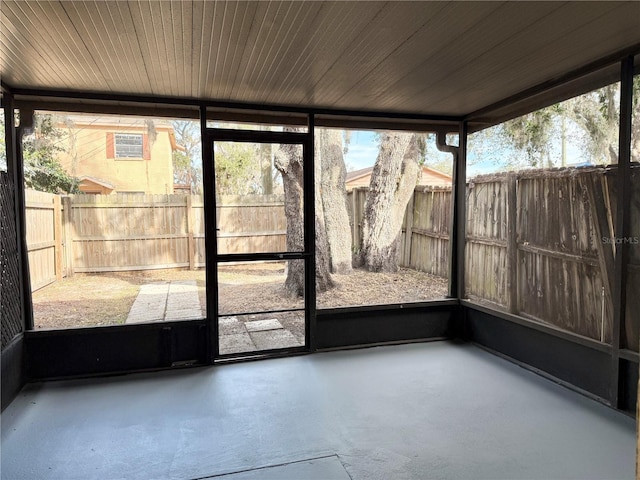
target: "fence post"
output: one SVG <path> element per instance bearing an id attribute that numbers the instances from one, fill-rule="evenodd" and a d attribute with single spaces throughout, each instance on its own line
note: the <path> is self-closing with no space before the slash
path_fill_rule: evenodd
<path id="1" fill-rule="evenodd" d="M 352 249 L 359 249 L 359 226 L 358 207 L 357 209 L 358 203 L 357 192 L 356 188 L 353 188 L 350 193 L 351 197 L 352 209 L 352 218 L 353 222 L 352 227 Z"/>
<path id="2" fill-rule="evenodd" d="M 188 244 L 188 250 L 189 266 L 190 270 L 196 270 L 195 257 L 195 250 L 194 231 L 193 208 L 192 195 L 186 195 L 187 224 Z"/>
<path id="3" fill-rule="evenodd" d="M 62 247 L 63 243 L 62 238 L 62 211 L 61 198 L 58 194 L 53 197 L 54 213 L 53 217 L 54 225 L 54 246 L 55 272 L 56 280 L 59 281 L 63 279 L 63 252 Z"/>
<path id="4" fill-rule="evenodd" d="M 508 175 L 506 183 L 507 189 L 506 207 L 507 213 L 507 276 L 507 305 L 510 313 L 518 313 L 519 309 L 519 290 L 518 279 L 519 275 L 518 268 L 517 220 L 517 192 L 516 190 L 517 182 L 515 174 L 512 173 Z"/>
<path id="5" fill-rule="evenodd" d="M 415 210 L 415 188 L 413 193 L 412 193 L 405 212 L 406 223 L 405 230 L 405 240 L 403 248 L 404 249 L 403 258 L 405 267 L 411 267 L 411 252 L 412 236 L 414 220 Z"/>
<path id="6" fill-rule="evenodd" d="M 72 215 L 71 196 L 66 196 L 61 199 L 62 207 L 62 220 L 64 240 L 63 243 L 65 250 L 65 275 L 69 277 L 73 275 L 73 251 L 72 224 Z"/>

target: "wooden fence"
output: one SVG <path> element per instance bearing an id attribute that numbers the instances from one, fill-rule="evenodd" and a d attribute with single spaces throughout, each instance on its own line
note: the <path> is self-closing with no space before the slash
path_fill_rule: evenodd
<path id="1" fill-rule="evenodd" d="M 477 177 L 468 183 L 465 256 L 465 296 L 518 315 L 555 326 L 594 339 L 610 342 L 613 305 L 615 241 L 630 243 L 627 267 L 627 295 L 626 322 L 623 328 L 623 346 L 637 351 L 640 331 L 640 248 L 640 167 L 634 166 L 632 172 L 631 232 L 626 239 L 616 238 L 614 229 L 616 205 L 616 168 L 534 170 Z M 405 212 L 401 240 L 400 265 L 443 276 L 448 276 L 451 189 L 431 189 L 418 186 Z M 361 230 L 366 188 L 359 188 L 350 193 L 350 207 L 355 221 L 352 233 L 354 245 L 360 245 L 362 234 Z"/>
<path id="2" fill-rule="evenodd" d="M 27 204 L 27 236 L 32 284 L 34 291 L 73 272 L 101 272 L 183 267 L 196 268 L 205 266 L 204 223 L 204 209 L 201 197 L 180 195 L 81 195 L 61 196 L 28 190 L 26 194 Z M 283 195 L 223 196 L 218 199 L 218 253 L 257 253 L 286 250 L 286 224 Z M 401 235 L 400 265 L 442 276 L 448 276 L 450 204 L 450 189 L 443 188 L 417 187 L 407 207 Z M 360 245 L 363 210 L 367 190 L 365 186 L 349 192 L 350 204 L 358 219 L 352 231 L 354 245 Z"/>
<path id="3" fill-rule="evenodd" d="M 417 186 L 406 208 L 401 232 L 399 262 L 400 266 L 414 269 L 445 277 L 449 275 L 448 269 L 449 261 L 449 236 L 451 216 L 451 188 L 439 187 Z M 352 239 L 353 244 L 357 249 L 362 243 L 362 227 L 364 215 L 364 206 L 368 189 L 367 187 L 358 187 L 348 192 L 348 203 L 352 220 L 353 218 Z"/>
<path id="4" fill-rule="evenodd" d="M 204 265 L 203 205 L 200 199 L 182 195 L 78 195 L 65 197 L 63 201 L 65 224 L 65 244 L 69 246 L 68 267 L 71 273 L 81 272 L 121 271 L 181 267 L 195 268 Z"/>
<path id="5" fill-rule="evenodd" d="M 218 234 L 218 253 L 252 253 L 281 252 L 286 250 L 286 219 L 284 211 L 284 195 L 249 195 L 237 196 L 227 195 L 218 197 L 217 204 Z"/>
<path id="6" fill-rule="evenodd" d="M 465 292 L 471 298 L 492 303 L 512 313 L 556 326 L 593 339 L 610 342 L 611 324 L 613 312 L 612 293 L 613 289 L 615 244 L 615 169 L 566 169 L 554 171 L 536 170 L 474 178 L 468 186 L 465 261 Z"/>
<path id="7" fill-rule="evenodd" d="M 26 225 L 32 288 L 36 290 L 64 276 L 79 272 L 100 272 L 185 267 L 194 269 L 205 265 L 204 212 L 202 197 L 196 196 L 174 195 L 81 195 L 62 196 L 26 190 Z M 218 253 L 235 253 L 281 251 L 285 249 L 286 229 L 282 196 L 271 196 L 221 197 L 218 204 Z"/>
<path id="8" fill-rule="evenodd" d="M 465 260 L 465 290 L 468 297 L 492 304 L 512 313 L 551 324 L 594 339 L 610 341 L 615 244 L 615 169 L 594 169 L 535 170 L 473 178 L 468 185 Z M 205 265 L 203 204 L 201 197 L 177 195 L 110 195 L 106 196 L 80 195 L 66 197 L 27 191 L 27 233 L 32 285 L 36 289 L 72 272 L 90 272 L 179 267 L 197 268 Z M 445 277 L 448 273 L 451 189 L 439 187 L 417 187 L 405 211 L 401 236 L 400 265 Z M 282 195 L 218 198 L 218 248 L 220 253 L 285 251 L 286 225 Z M 640 298 L 640 247 L 632 244 L 627 269 L 627 324 L 623 333 L 623 345 L 638 350 Z M 361 244 L 363 214 L 367 188 L 362 186 L 348 193 L 348 203 L 353 221 L 352 237 L 355 248 Z M 633 168 L 632 183 L 631 241 L 640 239 L 640 196 L 638 167 Z"/>

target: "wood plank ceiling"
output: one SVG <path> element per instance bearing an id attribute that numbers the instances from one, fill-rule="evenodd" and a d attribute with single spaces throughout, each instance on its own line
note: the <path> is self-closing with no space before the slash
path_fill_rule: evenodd
<path id="1" fill-rule="evenodd" d="M 161 96 L 323 108 L 460 116 L 472 112 L 607 55 L 640 44 L 640 2 L 420 2 L 248 1 L 4 1 L 0 8 L 0 74 L 3 82 L 10 87 Z"/>

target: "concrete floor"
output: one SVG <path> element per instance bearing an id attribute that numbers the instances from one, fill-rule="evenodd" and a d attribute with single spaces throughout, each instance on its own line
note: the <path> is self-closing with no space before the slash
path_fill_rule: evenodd
<path id="1" fill-rule="evenodd" d="M 488 479 L 633 479 L 636 449 L 634 420 L 470 345 L 437 342 L 327 353 L 195 369 L 87 380 L 65 381 L 28 385 L 2 415 L 2 479 L 190 479 L 220 476 L 225 480 L 272 479 Z"/>

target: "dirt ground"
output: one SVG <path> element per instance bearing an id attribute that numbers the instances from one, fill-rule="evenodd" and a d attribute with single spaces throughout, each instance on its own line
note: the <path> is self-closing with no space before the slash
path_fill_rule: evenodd
<path id="1" fill-rule="evenodd" d="M 34 321 L 36 329 L 52 329 L 123 324 L 142 284 L 154 282 L 178 280 L 196 280 L 203 313 L 205 310 L 205 270 L 194 271 L 173 269 L 130 272 L 115 272 L 99 274 L 78 274 L 54 283 L 33 293 Z M 356 269 L 351 275 L 333 275 L 337 287 L 317 296 L 317 308 L 327 308 L 363 305 L 405 303 L 443 298 L 447 290 L 447 279 L 408 269 L 402 269 L 396 273 L 373 273 Z M 280 263 L 227 266 L 219 268 L 219 308 L 222 315 L 252 314 L 263 311 L 303 309 L 303 299 L 288 297 L 283 288 L 285 276 L 284 265 Z M 293 326 L 300 323 L 297 314 L 280 315 L 285 328 L 298 329 Z M 248 320 L 255 314 L 240 318 Z"/>

